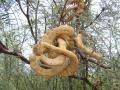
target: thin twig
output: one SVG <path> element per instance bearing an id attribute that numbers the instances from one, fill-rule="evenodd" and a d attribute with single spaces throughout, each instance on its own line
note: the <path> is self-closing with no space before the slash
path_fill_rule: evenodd
<path id="1" fill-rule="evenodd" d="M 23 10 L 21 5 L 20 0 L 16 0 L 16 1 L 18 4 L 20 8 L 20 9 L 25 16 L 26 16 L 26 14 Z"/>
<path id="2" fill-rule="evenodd" d="M 73 75 L 74 76 L 70 76 L 68 77 L 72 78 L 85 81 L 89 86 L 93 87 L 93 85 L 87 78 L 81 77 L 80 77 Z"/>
<path id="3" fill-rule="evenodd" d="M 91 83 L 87 78 L 82 77 L 73 75 L 74 76 L 69 76 L 69 78 L 71 78 L 84 81 L 85 83 L 89 85 L 92 89 L 93 90 L 98 90 L 99 85 L 102 83 L 100 80 L 96 80 L 95 83 Z"/>
<path id="4" fill-rule="evenodd" d="M 92 22 L 90 22 L 90 24 L 82 28 L 86 28 L 93 24 L 100 16 L 105 10 L 105 8 L 102 8 L 101 12 L 98 14 Z"/>
<path id="5" fill-rule="evenodd" d="M 59 24 L 60 26 L 61 19 L 63 15 L 65 9 L 66 7 L 66 3 L 67 5 L 68 0 L 66 0 L 64 6 L 60 15 Z"/>
<path id="6" fill-rule="evenodd" d="M 95 59 L 86 57 L 86 55 L 82 52 L 76 48 L 74 49 L 78 52 L 76 53 L 80 53 L 78 54 L 80 55 L 82 59 L 87 60 L 90 62 L 91 62 L 105 69 L 111 69 L 111 67 L 98 63 Z"/>
<path id="7" fill-rule="evenodd" d="M 20 2 L 20 0 L 16 0 L 16 1 L 18 4 L 20 8 L 20 9 L 25 16 L 29 25 L 30 30 L 33 38 L 36 44 L 37 42 L 37 40 L 34 34 L 33 28 L 30 20 L 29 11 L 29 0 L 27 0 L 27 12 L 26 13 L 24 12 Z"/>
<path id="8" fill-rule="evenodd" d="M 54 0 L 53 1 L 56 7 L 58 7 L 56 1 Z"/>

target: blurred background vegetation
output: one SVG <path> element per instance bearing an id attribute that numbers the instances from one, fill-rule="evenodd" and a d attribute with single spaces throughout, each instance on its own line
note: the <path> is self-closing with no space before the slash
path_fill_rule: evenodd
<path id="1" fill-rule="evenodd" d="M 42 78 L 43 77 L 37 76 L 35 75 L 34 71 L 32 71 L 29 65 L 27 65 L 18 58 L 12 55 L 0 54 L 0 90 L 120 90 L 120 34 L 120 0 L 85 0 L 86 6 L 86 10 L 81 16 L 77 17 L 79 20 L 81 29 L 85 32 L 85 36 L 84 39 L 86 46 L 88 46 L 94 48 L 102 54 L 104 58 L 101 63 L 111 67 L 111 69 L 105 69 L 100 67 L 100 66 L 90 62 L 85 62 L 81 60 L 80 63 L 79 68 L 76 74 L 76 76 L 86 78 L 94 86 L 98 84 L 97 89 L 93 89 L 91 85 L 80 78 L 74 79 L 76 78 L 64 77 L 54 77 L 47 81 Z M 19 4 L 19 0 L 0 0 L 0 40 L 10 49 L 16 51 L 20 51 L 27 59 L 31 51 L 31 49 L 32 45 L 36 43 L 42 36 L 47 31 L 51 28 L 52 28 L 58 25 L 58 16 L 61 12 L 64 5 L 65 0 L 20 0 L 21 6 Z M 76 23 L 76 18 L 71 22 L 71 26 L 75 27 Z M 29 7 L 28 13 L 27 12 L 27 7 Z M 28 19 L 27 13 L 30 17 Z"/>

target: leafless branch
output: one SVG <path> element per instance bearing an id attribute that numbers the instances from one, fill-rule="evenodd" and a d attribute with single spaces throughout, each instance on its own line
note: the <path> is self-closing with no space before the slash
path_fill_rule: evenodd
<path id="1" fill-rule="evenodd" d="M 101 12 L 96 16 L 94 20 L 90 22 L 91 23 L 83 28 L 86 28 L 93 24 L 100 16 L 105 10 L 105 8 L 102 8 Z"/>
<path id="2" fill-rule="evenodd" d="M 18 51 L 18 52 L 11 50 L 9 50 L 0 40 L 0 55 L 2 53 L 10 55 L 16 56 L 21 59 L 21 60 L 27 64 L 30 64 L 30 62 L 23 56 L 21 52 Z"/>
<path id="3" fill-rule="evenodd" d="M 33 38 L 34 38 L 35 43 L 37 43 L 37 40 L 34 34 L 33 28 L 30 20 L 29 11 L 29 0 L 27 0 L 27 12 L 26 13 L 24 12 L 20 2 L 20 0 L 16 0 L 16 1 L 18 4 L 20 8 L 20 9 L 25 16 L 29 25 L 30 30 Z"/>
<path id="4" fill-rule="evenodd" d="M 90 87 L 93 87 L 93 84 L 86 78 L 73 75 L 74 76 L 70 76 L 68 77 L 73 78 L 78 80 L 82 80 L 86 82 Z"/>
<path id="5" fill-rule="evenodd" d="M 16 1 L 18 4 L 20 9 L 25 16 L 27 16 L 25 12 L 23 11 L 20 0 L 16 0 Z"/>
<path id="6" fill-rule="evenodd" d="M 74 49 L 78 52 L 76 53 L 80 53 L 78 54 L 80 55 L 82 59 L 87 60 L 90 62 L 91 62 L 105 69 L 111 69 L 111 67 L 98 63 L 95 59 L 86 57 L 86 55 L 82 52 L 76 48 Z"/>
<path id="7" fill-rule="evenodd" d="M 56 7 L 58 7 L 56 1 L 54 0 L 53 1 Z"/>
<path id="8" fill-rule="evenodd" d="M 37 20 L 38 20 L 38 15 L 37 14 L 38 14 L 38 8 L 39 8 L 39 0 L 37 1 L 37 5 L 35 9 L 35 38 L 36 38 L 36 41 L 37 41 L 37 36 L 39 36 L 37 35 L 38 34 L 38 21 Z M 37 42 L 36 42 L 37 43 Z"/>
<path id="9" fill-rule="evenodd" d="M 85 83 L 89 85 L 92 89 L 93 90 L 99 90 L 99 85 L 102 84 L 101 80 L 98 79 L 94 82 L 96 83 L 92 83 L 86 78 L 82 77 L 73 75 L 74 76 L 68 76 L 71 78 L 84 81 Z"/>
<path id="10" fill-rule="evenodd" d="M 66 3 L 67 5 L 68 0 L 66 0 L 63 8 L 61 11 L 62 11 L 60 15 L 59 24 L 60 25 L 61 20 L 65 9 L 66 7 Z"/>
<path id="11" fill-rule="evenodd" d="M 97 62 L 95 62 L 97 61 L 91 58 L 89 58 L 88 61 L 93 63 L 105 69 L 111 69 L 111 67 L 101 64 Z"/>

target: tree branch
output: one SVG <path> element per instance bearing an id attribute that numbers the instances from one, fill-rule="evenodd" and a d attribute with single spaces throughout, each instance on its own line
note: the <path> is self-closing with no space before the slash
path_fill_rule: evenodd
<path id="1" fill-rule="evenodd" d="M 105 8 L 102 8 L 101 12 L 96 16 L 94 20 L 90 22 L 90 24 L 82 28 L 86 28 L 93 24 L 100 16 L 105 10 Z"/>
<path id="2" fill-rule="evenodd" d="M 95 86 L 86 78 L 82 77 L 80 77 L 73 75 L 74 76 L 70 76 L 68 77 L 72 78 L 85 81 L 90 87 L 91 87 Z"/>
<path id="3" fill-rule="evenodd" d="M 16 1 L 18 4 L 20 8 L 20 9 L 25 16 L 26 16 L 26 14 L 23 10 L 21 5 L 20 0 L 16 0 Z"/>
<path id="4" fill-rule="evenodd" d="M 21 60 L 27 64 L 30 64 L 30 62 L 23 56 L 21 52 L 16 52 L 12 50 L 9 50 L 0 40 L 0 55 L 2 53 L 10 55 L 16 56 L 21 59 Z"/>
<path id="5" fill-rule="evenodd" d="M 58 7 L 56 1 L 54 0 L 53 1 L 56 7 Z"/>
<path id="6" fill-rule="evenodd" d="M 59 24 L 60 25 L 61 20 L 65 9 L 66 7 L 66 3 L 67 5 L 68 0 L 66 0 L 64 6 L 60 15 Z"/>
<path id="7" fill-rule="evenodd" d="M 37 42 L 37 40 L 34 34 L 33 28 L 30 20 L 29 11 L 29 0 L 27 0 L 27 9 L 26 13 L 24 12 L 20 2 L 20 0 L 16 0 L 16 1 L 18 4 L 20 8 L 20 9 L 25 16 L 29 25 L 30 30 L 33 38 L 36 44 Z"/>
<path id="8" fill-rule="evenodd" d="M 111 67 L 101 64 L 100 64 L 93 59 L 91 58 L 89 58 L 88 61 L 93 63 L 105 69 L 111 69 Z"/>
<path id="9" fill-rule="evenodd" d="M 71 78 L 79 80 L 82 80 L 89 85 L 92 89 L 93 90 L 99 90 L 99 86 L 102 82 L 98 79 L 94 82 L 96 83 L 92 83 L 86 78 L 73 75 L 74 76 L 68 76 Z"/>
<path id="10" fill-rule="evenodd" d="M 87 58 L 85 54 L 76 48 L 75 49 L 79 55 L 80 55 L 82 59 L 87 60 L 90 62 L 91 62 L 105 69 L 111 69 L 111 67 L 98 63 L 95 59 L 91 58 Z"/>

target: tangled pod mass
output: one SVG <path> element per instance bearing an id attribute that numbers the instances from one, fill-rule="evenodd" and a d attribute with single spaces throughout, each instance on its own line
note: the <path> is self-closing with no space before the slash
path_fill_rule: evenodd
<path id="1" fill-rule="evenodd" d="M 37 44 L 33 46 L 33 53 L 34 54 L 30 55 L 30 64 L 32 68 L 36 73 L 38 75 L 39 75 L 43 76 L 48 79 L 49 78 L 56 75 L 61 76 L 70 76 L 74 74 L 77 70 L 78 64 L 78 59 L 76 55 L 75 54 L 72 49 L 71 46 L 74 41 L 75 40 L 75 44 L 77 44 L 72 46 L 73 47 L 75 47 L 76 46 L 87 55 L 96 59 L 100 59 L 101 57 L 101 55 L 95 52 L 93 52 L 93 50 L 88 48 L 83 45 L 82 40 L 82 35 L 80 34 L 79 33 L 77 37 L 76 35 L 76 38 L 73 37 L 74 31 L 74 30 L 71 26 L 65 25 L 61 25 L 61 26 L 54 28 L 53 29 L 48 31 Z M 49 68 L 42 67 L 41 64 L 43 64 L 47 66 Z"/>
<path id="2" fill-rule="evenodd" d="M 81 14 L 85 11 L 85 4 L 83 0 L 68 0 L 65 7 L 64 11 L 61 17 L 60 18 L 61 21 L 66 22 L 70 22 L 75 16 L 79 16 Z"/>

